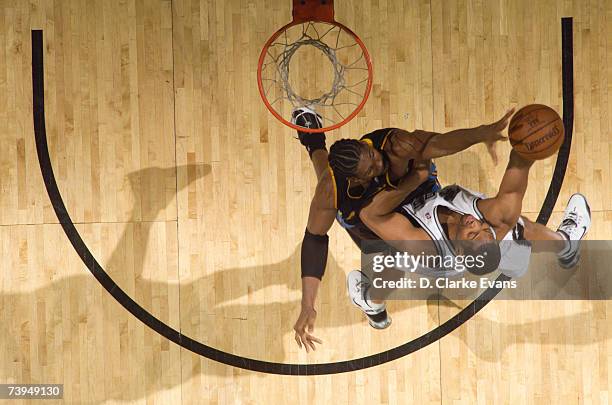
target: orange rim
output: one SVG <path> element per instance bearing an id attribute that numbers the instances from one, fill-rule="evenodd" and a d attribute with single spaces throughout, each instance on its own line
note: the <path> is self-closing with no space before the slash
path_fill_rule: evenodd
<path id="1" fill-rule="evenodd" d="M 267 108 L 279 121 L 288 126 L 301 132 L 314 133 L 318 133 L 330 131 L 338 128 L 344 125 L 354 118 L 363 108 L 369 96 L 371 90 L 373 79 L 373 68 L 370 56 L 362 40 L 351 30 L 342 24 L 335 21 L 319 21 L 321 22 L 336 25 L 353 37 L 361 49 L 368 68 L 368 79 L 363 99 L 356 109 L 343 120 L 333 125 L 317 129 L 306 128 L 294 124 L 284 118 L 272 107 L 267 98 L 264 91 L 262 77 L 262 68 L 266 53 L 270 45 L 286 30 L 292 26 L 305 23 L 292 21 L 281 28 L 271 36 L 265 44 L 260 54 L 258 62 L 257 79 L 259 92 L 262 99 Z"/>

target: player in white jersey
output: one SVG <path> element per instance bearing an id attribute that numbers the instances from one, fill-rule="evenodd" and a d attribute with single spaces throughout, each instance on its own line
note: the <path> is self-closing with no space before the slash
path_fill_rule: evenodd
<path id="1" fill-rule="evenodd" d="M 406 217 L 415 227 L 423 229 L 433 242 L 435 249 L 435 254 L 441 257 L 455 256 L 458 249 L 464 250 L 469 245 L 464 243 L 459 247 L 457 242 L 449 239 L 448 223 L 440 221 L 442 216 L 455 213 L 463 216 L 462 220 L 465 224 L 479 222 L 487 222 L 477 206 L 477 202 L 485 197 L 481 194 L 472 191 L 457 185 L 452 185 L 444 188 L 438 192 L 421 195 L 400 206 L 396 211 Z M 429 273 L 438 277 L 448 277 L 458 275 L 465 271 L 465 267 L 446 267 L 430 268 L 423 266 L 415 270 L 420 273 Z M 504 236 L 503 240 L 517 240 L 522 239 L 524 220 L 520 217 L 514 228 Z M 496 249 L 496 245 L 491 245 L 488 251 L 489 259 L 494 267 L 501 259 L 501 252 Z M 496 235 L 493 227 L 487 227 L 486 231 L 493 239 Z M 472 242 L 469 247 L 474 248 L 488 245 Z M 475 235 L 466 235 L 469 241 Z"/>
<path id="2" fill-rule="evenodd" d="M 418 255 L 423 251 L 443 256 L 469 253 L 474 256 L 487 252 L 487 262 L 481 274 L 498 269 L 502 255 L 498 244 L 489 242 L 507 240 L 541 240 L 556 241 L 555 247 L 561 267 L 573 267 L 579 260 L 579 242 L 587 232 L 591 222 L 590 210 L 584 196 L 574 193 L 568 204 L 563 221 L 556 232 L 521 216 L 522 202 L 527 188 L 529 171 L 534 162 L 521 157 L 513 150 L 497 194 L 494 198 L 486 198 L 482 195 L 457 186 L 449 186 L 438 192 L 422 196 L 402 205 L 402 200 L 422 179 L 427 174 L 424 169 L 415 170 L 411 176 L 406 177 L 398 189 L 380 192 L 360 214 L 362 221 L 381 238 L 398 250 Z M 362 272 L 354 271 L 349 274 L 348 283 L 349 294 L 354 304 L 361 308 L 369 317 L 371 326 L 378 328 L 388 327 L 390 319 L 373 322 L 374 315 L 385 310 L 384 302 L 371 301 L 363 291 L 369 289 L 367 277 Z M 447 276 L 457 271 L 453 269 L 436 269 L 436 275 Z M 414 241 L 425 241 L 424 247 L 419 246 L 416 253 Z"/>

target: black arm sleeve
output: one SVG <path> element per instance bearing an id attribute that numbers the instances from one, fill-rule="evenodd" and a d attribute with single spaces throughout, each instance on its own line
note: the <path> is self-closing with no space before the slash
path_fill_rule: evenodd
<path id="1" fill-rule="evenodd" d="M 328 252 L 328 245 L 329 237 L 326 235 L 315 235 L 306 230 L 302 244 L 301 253 L 301 277 L 314 277 L 321 280 L 325 271 Z"/>

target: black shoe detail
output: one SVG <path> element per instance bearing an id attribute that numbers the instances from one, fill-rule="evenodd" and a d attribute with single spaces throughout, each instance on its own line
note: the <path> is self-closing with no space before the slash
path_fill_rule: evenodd
<path id="1" fill-rule="evenodd" d="M 382 322 L 386 320 L 388 316 L 387 311 L 385 308 L 384 310 L 377 314 L 372 315 L 366 314 L 369 319 L 373 322 L 378 323 Z"/>
<path id="2" fill-rule="evenodd" d="M 580 260 L 579 251 L 576 251 L 575 253 L 568 257 L 558 257 L 558 262 L 561 268 L 568 269 L 570 269 L 576 266 Z"/>
<path id="3" fill-rule="evenodd" d="M 303 132 L 298 130 L 297 133 L 301 144 L 306 147 L 306 148 L 311 158 L 314 151 L 321 149 L 326 151 L 326 138 L 325 133 L 311 133 Z M 319 120 L 310 113 L 297 110 L 292 114 L 296 125 L 308 128 L 321 128 Z"/>

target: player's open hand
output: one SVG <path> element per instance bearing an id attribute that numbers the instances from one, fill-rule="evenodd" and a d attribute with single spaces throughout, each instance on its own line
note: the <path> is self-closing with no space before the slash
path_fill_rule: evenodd
<path id="1" fill-rule="evenodd" d="M 300 349 L 304 347 L 308 352 L 316 350 L 315 343 L 322 344 L 322 341 L 311 334 L 314 330 L 314 325 L 317 314 L 314 308 L 302 306 L 300 315 L 294 326 L 295 335 L 295 339 Z"/>
<path id="2" fill-rule="evenodd" d="M 492 159 L 494 164 L 497 165 L 498 161 L 498 157 L 496 148 L 497 142 L 501 141 L 505 141 L 509 138 L 502 133 L 507 127 L 509 123 L 511 116 L 515 113 L 515 108 L 511 108 L 513 109 L 508 110 L 502 118 L 496 122 L 488 125 L 483 125 L 483 131 L 485 132 L 486 136 L 485 144 L 487 148 L 488 152 Z"/>

